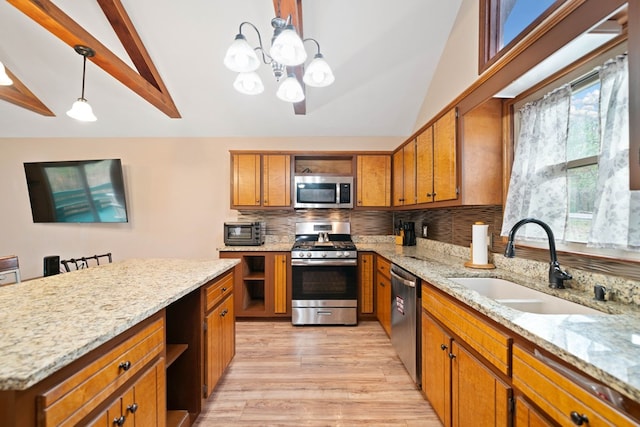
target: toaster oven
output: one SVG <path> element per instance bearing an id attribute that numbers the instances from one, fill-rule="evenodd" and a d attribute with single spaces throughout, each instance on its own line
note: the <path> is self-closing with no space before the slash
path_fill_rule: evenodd
<path id="1" fill-rule="evenodd" d="M 266 222 L 257 221 L 255 222 L 224 222 L 224 243 L 228 246 L 258 246 L 264 244 L 265 240 Z"/>

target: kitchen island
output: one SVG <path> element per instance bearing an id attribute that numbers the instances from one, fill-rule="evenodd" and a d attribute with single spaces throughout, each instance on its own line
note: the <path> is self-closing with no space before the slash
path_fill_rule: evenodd
<path id="1" fill-rule="evenodd" d="M 70 376 L 79 382 L 86 381 L 75 374 L 86 367 L 101 372 L 104 357 L 109 356 L 121 364 L 114 369 L 119 376 L 111 388 L 118 393 L 144 374 L 143 369 L 162 358 L 157 378 L 158 386 L 164 388 L 166 379 L 163 369 L 179 356 L 172 355 L 174 347 L 199 364 L 192 383 L 199 385 L 195 395 L 201 396 L 202 372 L 204 345 L 199 337 L 202 333 L 180 332 L 186 319 L 190 319 L 194 330 L 201 330 L 205 293 L 219 277 L 230 277 L 237 260 L 130 259 L 125 261 L 34 280 L 0 288 L 0 419 L 8 426 L 46 425 L 48 404 L 55 401 Z M 109 400 L 99 381 L 91 387 L 97 387 L 96 405 L 78 412 L 85 418 L 101 412 L 101 402 Z M 159 414 L 164 419 L 165 396 L 158 396 Z M 187 408 L 192 417 L 197 415 L 200 403 L 196 402 L 194 408 Z M 173 347 L 171 341 L 183 341 L 187 342 Z M 139 361 L 138 367 L 130 359 Z"/>

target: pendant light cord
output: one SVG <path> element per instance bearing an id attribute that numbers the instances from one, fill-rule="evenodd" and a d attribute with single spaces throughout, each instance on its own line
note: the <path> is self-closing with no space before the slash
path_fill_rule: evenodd
<path id="1" fill-rule="evenodd" d="M 86 64 L 87 56 L 85 55 L 83 55 L 83 68 L 82 81 L 82 85 L 81 98 L 84 99 L 85 83 Z"/>

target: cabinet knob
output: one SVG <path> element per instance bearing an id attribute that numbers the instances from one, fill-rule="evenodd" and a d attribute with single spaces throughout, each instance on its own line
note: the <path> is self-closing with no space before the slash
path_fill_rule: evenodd
<path id="1" fill-rule="evenodd" d="M 121 369 L 124 371 L 128 371 L 131 367 L 131 362 L 129 361 L 123 361 L 125 362 L 121 362 L 118 366 L 120 370 Z"/>
<path id="2" fill-rule="evenodd" d="M 220 314 L 221 317 L 227 316 L 225 315 L 228 313 L 228 309 L 224 309 Z"/>
<path id="3" fill-rule="evenodd" d="M 223 287 L 222 290 L 223 293 L 227 291 L 227 288 L 225 287 Z"/>
<path id="4" fill-rule="evenodd" d="M 447 349 L 448 348 L 447 345 L 443 344 L 440 345 L 441 350 L 443 350 L 443 351 Z"/>
<path id="5" fill-rule="evenodd" d="M 577 413 L 579 412 L 573 411 L 569 414 L 571 419 L 574 424 L 579 426 L 584 424 L 585 423 L 589 423 L 588 417 L 587 416 L 583 414 L 581 414 Z"/>
<path id="6" fill-rule="evenodd" d="M 134 413 L 137 411 L 138 407 L 137 403 L 133 403 L 132 405 L 128 405 L 126 410 L 133 414 Z"/>
<path id="7" fill-rule="evenodd" d="M 119 416 L 121 417 L 114 418 L 113 423 L 114 425 L 121 426 L 123 425 L 126 419 L 125 416 Z"/>
<path id="8" fill-rule="evenodd" d="M 426 196 L 428 197 L 432 197 L 432 193 L 427 193 Z"/>
<path id="9" fill-rule="evenodd" d="M 456 355 L 452 353 L 449 353 L 448 355 L 450 359 L 455 359 Z"/>

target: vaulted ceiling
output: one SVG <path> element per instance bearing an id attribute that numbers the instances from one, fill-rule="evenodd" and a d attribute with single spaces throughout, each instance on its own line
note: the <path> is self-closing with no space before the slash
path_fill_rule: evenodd
<path id="1" fill-rule="evenodd" d="M 403 0 L 392 4 L 381 0 L 192 0 L 184 2 L 149 0 L 7 0 L 0 2 L 0 58 L 14 80 L 14 87 L 0 87 L 0 137 L 129 137 L 284 136 L 405 136 L 412 133 L 418 114 L 462 0 Z M 256 97 L 239 94 L 231 87 L 236 74 L 223 67 L 222 60 L 242 21 L 250 21 L 258 27 L 264 43 L 268 46 L 272 33 L 270 22 L 279 7 L 283 17 L 291 13 L 294 23 L 301 23 L 303 35 L 317 40 L 336 77 L 335 84 L 326 88 L 306 88 L 306 100 L 294 106 L 275 98 L 277 85 L 269 67 L 263 64 L 258 72 L 265 83 L 265 91 Z M 92 104 L 98 122 L 79 123 L 64 114 L 81 92 L 82 58 L 72 49 L 76 43 L 93 47 L 97 54 L 87 62 L 85 98 Z M 251 45 L 257 45 L 256 33 L 242 29 Z M 315 53 L 308 45 L 309 56 Z"/>

